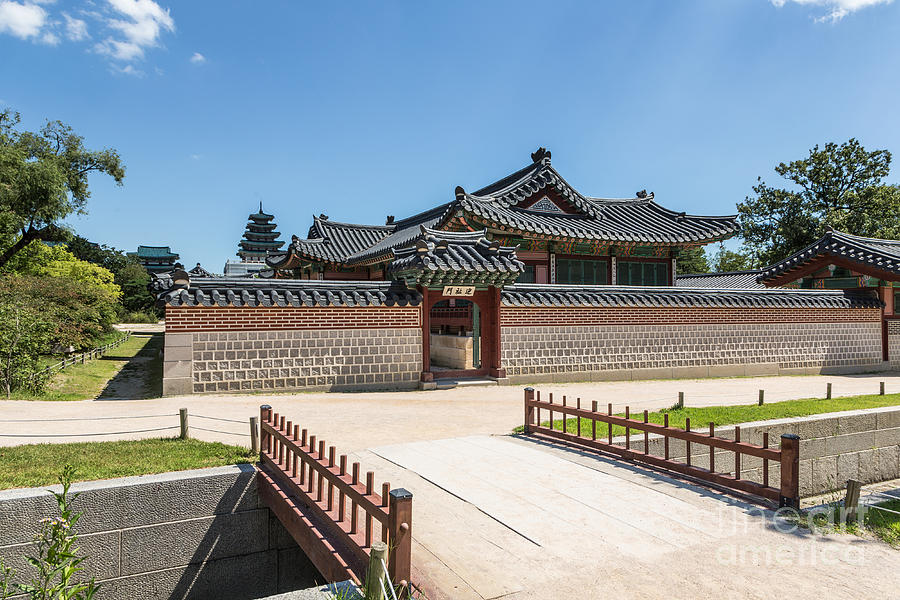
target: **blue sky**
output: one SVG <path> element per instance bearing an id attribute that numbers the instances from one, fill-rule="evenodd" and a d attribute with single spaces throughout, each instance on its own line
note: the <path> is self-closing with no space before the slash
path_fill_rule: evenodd
<path id="1" fill-rule="evenodd" d="M 75 229 L 90 239 L 130 250 L 142 243 L 171 245 L 189 267 L 198 261 L 219 272 L 226 258 L 233 258 L 249 212 L 261 201 L 275 215 L 284 239 L 306 234 L 312 215 L 324 212 L 337 221 L 383 223 L 386 215 L 406 216 L 451 199 L 456 184 L 472 191 L 525 165 L 538 145 L 552 150 L 554 166 L 584 194 L 619 198 L 647 188 L 666 207 L 700 214 L 732 214 L 760 175 L 773 181 L 776 162 L 802 157 L 813 144 L 858 137 L 866 147 L 900 151 L 900 2 L 877 0 L 637 0 L 590 2 L 288 2 L 125 0 L 0 0 L 0 104 L 21 111 L 25 126 L 37 129 L 46 118 L 68 121 L 94 147 L 117 147 L 128 167 L 124 188 L 96 176 L 88 215 L 70 219 Z"/>

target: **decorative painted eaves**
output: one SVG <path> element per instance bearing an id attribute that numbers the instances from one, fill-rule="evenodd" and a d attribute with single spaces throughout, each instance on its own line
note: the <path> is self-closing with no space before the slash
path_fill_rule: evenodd
<path id="1" fill-rule="evenodd" d="M 387 269 L 393 278 L 403 280 L 409 285 L 417 284 L 426 287 L 440 287 L 448 285 L 474 285 L 478 287 L 501 287 L 515 281 L 524 270 L 524 263 L 516 258 L 516 248 L 502 246 L 497 242 L 487 240 L 485 231 L 457 233 L 428 229 L 423 224 L 420 228 L 421 236 L 414 246 L 392 251 L 394 259 Z"/>

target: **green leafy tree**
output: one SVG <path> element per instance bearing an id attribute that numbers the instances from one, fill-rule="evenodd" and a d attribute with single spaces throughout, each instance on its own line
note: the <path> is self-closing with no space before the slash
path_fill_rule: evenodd
<path id="1" fill-rule="evenodd" d="M 742 252 L 726 249 L 723 243 L 720 243 L 718 248 L 713 257 L 711 263 L 712 270 L 716 272 L 730 272 L 747 270 L 752 268 L 750 258 Z"/>
<path id="2" fill-rule="evenodd" d="M 683 250 L 678 254 L 676 262 L 676 271 L 678 275 L 688 274 L 705 273 L 709 272 L 710 267 L 704 247 L 696 247 Z"/>
<path id="3" fill-rule="evenodd" d="M 0 242 L 6 242 L 0 255 L 0 268 L 33 240 L 58 240 L 67 238 L 68 234 L 60 225 L 61 220 L 74 213 L 84 213 L 90 194 L 88 178 L 91 173 L 103 173 L 109 175 L 121 186 L 126 171 L 115 149 L 90 150 L 85 147 L 83 138 L 75 133 L 71 127 L 59 121 L 47 122 L 39 132 L 19 131 L 20 115 L 8 109 L 0 112 Z"/>
<path id="4" fill-rule="evenodd" d="M 0 380 L 8 399 L 14 390 L 25 389 L 35 394 L 41 393 L 48 378 L 40 373 L 40 356 L 49 350 L 51 326 L 43 317 L 40 312 L 26 306 L 21 299 L 0 298 Z"/>
<path id="5" fill-rule="evenodd" d="M 127 264 L 116 274 L 116 280 L 122 290 L 123 295 L 121 301 L 124 309 L 129 312 L 140 312 L 152 316 L 157 316 L 157 311 L 154 299 L 147 287 L 151 279 L 150 275 L 141 264 Z"/>
<path id="6" fill-rule="evenodd" d="M 787 181 L 788 187 L 769 186 L 761 177 L 753 188 L 753 194 L 737 205 L 740 223 L 749 261 L 754 266 L 770 264 L 800 250 L 820 237 L 827 226 L 857 235 L 877 237 L 897 237 L 900 232 L 900 187 L 882 183 L 890 172 L 891 154 L 886 150 L 867 151 L 855 138 L 843 144 L 830 143 L 812 148 L 808 157 L 775 166 L 776 173 Z"/>
<path id="7" fill-rule="evenodd" d="M 130 258 L 123 252 L 107 245 L 92 242 L 79 235 L 75 235 L 66 244 L 66 249 L 79 259 L 101 266 L 114 274 L 116 274 L 128 264 L 137 262 L 137 258 Z"/>
<path id="8" fill-rule="evenodd" d="M 97 338 L 112 331 L 112 325 L 116 320 L 119 306 L 115 298 L 101 287 L 86 285 L 73 280 L 59 277 L 42 277 L 23 275 L 8 275 L 0 278 L 0 306 L 6 306 L 17 302 L 43 318 L 48 324 L 51 343 L 63 346 L 73 346 L 77 349 L 86 349 L 94 346 Z"/>

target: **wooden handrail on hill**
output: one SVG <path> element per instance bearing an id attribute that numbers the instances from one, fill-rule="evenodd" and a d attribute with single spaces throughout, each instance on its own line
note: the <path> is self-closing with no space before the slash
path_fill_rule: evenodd
<path id="1" fill-rule="evenodd" d="M 88 360 L 94 359 L 98 356 L 102 356 L 104 352 L 117 347 L 123 343 L 131 337 L 132 331 L 127 331 L 120 338 L 110 343 L 79 354 L 75 354 L 65 358 L 61 361 L 34 373 L 31 377 L 37 377 L 44 374 L 53 374 L 79 362 L 83 364 Z"/>
<path id="2" fill-rule="evenodd" d="M 553 438 L 577 445 L 618 455 L 625 459 L 644 463 L 704 480 L 726 487 L 777 501 L 780 507 L 799 508 L 799 437 L 793 434 L 782 434 L 780 448 L 768 448 L 768 433 L 763 433 L 763 446 L 740 441 L 740 426 L 735 426 L 735 440 L 715 436 L 714 424 L 710 422 L 708 434 L 690 430 L 690 418 L 686 419 L 685 429 L 670 427 L 666 413 L 664 425 L 648 422 L 648 411 L 643 411 L 643 420 L 631 419 L 628 406 L 623 417 L 612 415 L 612 403 L 605 414 L 597 410 L 597 402 L 592 402 L 590 410 L 581 408 L 581 402 L 578 398 L 575 406 L 568 405 L 564 396 L 561 404 L 553 402 L 553 395 L 543 402 L 533 388 L 526 388 L 524 401 L 525 415 L 524 432 Z M 761 483 L 742 478 L 741 463 L 742 454 L 762 459 Z M 717 471 L 715 461 L 716 449 L 734 453 L 734 470 L 726 472 Z M 691 447 L 695 443 L 708 448 L 709 469 L 692 464 Z M 670 455 L 670 438 L 685 441 L 684 462 L 679 462 Z M 769 486 L 769 460 L 780 463 L 780 487 Z M 663 437 L 663 456 L 650 454 L 650 433 Z M 626 429 L 624 445 L 613 443 L 612 425 L 618 425 Z M 565 432 L 566 417 L 575 417 L 577 421 L 577 434 Z M 643 439 L 636 442 L 643 450 L 632 448 L 631 429 L 644 432 Z M 581 434 L 581 419 L 587 419 L 591 424 L 591 437 Z M 562 415 L 562 432 L 554 428 L 554 413 Z M 549 411 L 549 426 L 541 425 L 541 409 Z M 604 424 L 606 431 L 605 442 L 602 429 L 598 438 L 598 423 Z"/>
<path id="3" fill-rule="evenodd" d="M 261 493 L 272 509 L 323 576 L 334 582 L 352 578 L 358 583 L 364 582 L 373 540 L 378 537 L 389 546 L 388 571 L 392 582 L 405 590 L 410 580 L 411 558 L 412 494 L 403 488 L 391 489 L 389 483 L 383 482 L 380 495 L 375 492 L 373 471 L 367 472 L 364 485 L 360 480 L 360 463 L 353 462 L 349 472 L 347 455 L 336 456 L 335 446 L 326 447 L 325 443 L 265 405 L 260 408 L 260 425 Z"/>

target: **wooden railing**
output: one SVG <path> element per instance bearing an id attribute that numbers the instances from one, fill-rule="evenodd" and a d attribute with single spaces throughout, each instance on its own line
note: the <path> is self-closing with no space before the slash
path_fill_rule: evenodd
<path id="1" fill-rule="evenodd" d="M 780 449 L 768 447 L 768 433 L 763 433 L 763 446 L 740 441 L 740 426 L 734 428 L 734 440 L 715 436 L 714 424 L 710 422 L 708 434 L 692 431 L 689 417 L 683 429 L 669 426 L 667 413 L 662 425 L 648 422 L 648 411 L 644 411 L 642 420 L 630 419 L 630 411 L 626 406 L 625 417 L 612 415 L 612 404 L 608 405 L 606 414 L 597 411 L 597 402 L 592 402 L 590 410 L 582 408 L 578 398 L 575 406 L 568 404 L 564 395 L 561 403 L 554 403 L 552 393 L 547 401 L 542 401 L 532 388 L 525 388 L 525 433 L 542 435 L 585 447 L 615 454 L 626 459 L 644 463 L 697 478 L 733 489 L 778 501 L 780 507 L 799 508 L 799 437 L 792 434 L 782 434 Z M 762 459 L 761 482 L 742 478 L 741 457 L 746 455 Z M 726 472 L 716 471 L 716 449 L 734 454 L 734 469 Z M 694 444 L 708 447 L 709 469 L 692 464 L 692 448 Z M 780 463 L 780 486 L 776 487 L 769 485 L 769 461 Z M 670 449 L 670 439 L 684 440 L 685 454 L 681 461 L 672 456 Z M 650 454 L 650 434 L 661 436 L 663 440 L 662 456 Z M 624 426 L 626 433 L 621 443 L 613 443 L 613 425 Z M 575 417 L 577 434 L 566 432 L 565 420 Z M 591 436 L 582 435 L 582 419 L 590 422 Z M 562 431 L 554 429 L 554 415 L 562 415 Z M 632 440 L 631 430 L 643 431 L 643 439 Z M 542 425 L 541 410 L 547 410 L 549 425 Z"/>
<path id="2" fill-rule="evenodd" d="M 33 374 L 32 377 L 37 377 L 45 374 L 52 375 L 67 368 L 78 363 L 84 364 L 87 360 L 91 360 L 103 355 L 107 351 L 117 347 L 129 339 L 132 335 L 131 331 L 126 331 L 121 337 L 112 342 L 79 354 L 74 354 Z"/>
<path id="3" fill-rule="evenodd" d="M 354 461 L 348 470 L 347 455 L 336 456 L 335 446 L 326 447 L 326 443 L 265 405 L 260 410 L 260 452 L 263 482 L 272 477 L 287 494 L 261 487 L 261 492 L 277 505 L 273 510 L 323 576 L 333 582 L 346 580 L 349 576 L 359 583 L 364 581 L 373 541 L 379 538 L 388 545 L 388 571 L 391 581 L 405 592 L 410 581 L 411 559 L 412 494 L 403 488 L 391 489 L 390 483 L 382 483 L 380 495 L 375 492 L 374 473 L 367 471 L 364 484 L 360 480 L 360 464 Z"/>

